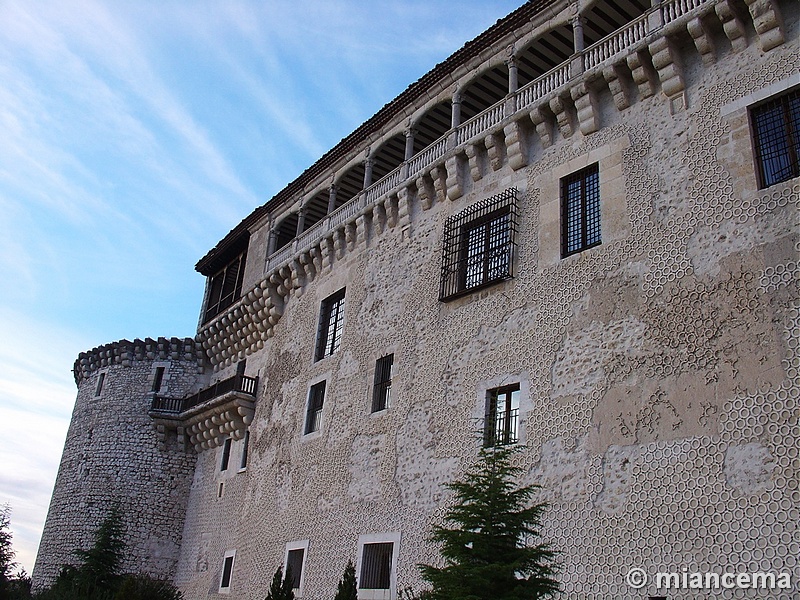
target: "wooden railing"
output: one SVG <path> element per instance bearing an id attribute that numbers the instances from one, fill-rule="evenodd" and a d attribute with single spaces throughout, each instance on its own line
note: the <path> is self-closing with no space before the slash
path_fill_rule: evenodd
<path id="1" fill-rule="evenodd" d="M 258 377 L 252 377 L 238 374 L 232 377 L 219 381 L 195 394 L 185 398 L 175 398 L 157 395 L 153 399 L 151 406 L 151 412 L 175 414 L 180 414 L 198 405 L 231 392 L 238 392 L 255 397 L 258 383 Z"/>

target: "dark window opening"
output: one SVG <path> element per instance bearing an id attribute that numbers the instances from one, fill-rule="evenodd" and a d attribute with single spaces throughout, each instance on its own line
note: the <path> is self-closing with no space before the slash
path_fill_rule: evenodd
<path id="1" fill-rule="evenodd" d="M 233 556 L 227 556 L 224 560 L 223 570 L 220 585 L 221 589 L 230 587 L 234 558 Z"/>
<path id="2" fill-rule="evenodd" d="M 243 441 L 242 451 L 240 465 L 240 469 L 245 469 L 247 465 L 248 457 L 250 433 L 248 429 L 245 433 Z"/>
<path id="3" fill-rule="evenodd" d="M 164 375 L 165 371 L 165 367 L 157 367 L 152 387 L 152 392 L 159 392 L 161 389 Z"/>
<path id="4" fill-rule="evenodd" d="M 391 403 L 391 392 L 393 365 L 393 353 L 381 358 L 376 361 L 373 392 L 372 407 L 372 412 L 376 412 L 384 410 L 390 407 Z"/>
<path id="5" fill-rule="evenodd" d="M 304 434 L 309 434 L 320 430 L 322 415 L 326 383 L 324 380 L 315 384 L 310 388 L 308 402 Z"/>
<path id="6" fill-rule="evenodd" d="M 514 238 L 516 227 L 516 189 L 509 189 L 501 194 L 483 201 L 449 218 L 445 224 L 442 266 L 439 300 L 444 301 L 512 277 Z"/>
<path id="7" fill-rule="evenodd" d="M 390 589 L 391 583 L 391 574 L 393 547 L 393 542 L 364 544 L 363 549 L 360 581 L 358 586 L 362 589 Z"/>
<path id="8" fill-rule="evenodd" d="M 800 88 L 750 110 L 753 129 L 756 160 L 758 167 L 760 189 L 800 176 Z"/>
<path id="9" fill-rule="evenodd" d="M 304 554 L 304 548 L 289 550 L 287 555 L 286 570 L 287 576 L 291 577 L 292 585 L 292 589 L 299 589 L 301 580 Z"/>
<path id="10" fill-rule="evenodd" d="M 231 446 L 231 438 L 226 438 L 223 445 L 223 449 L 220 467 L 220 471 L 225 471 L 228 469 L 230 456 Z"/>
<path id="11" fill-rule="evenodd" d="M 519 417 L 520 387 L 518 383 L 517 384 L 489 390 L 487 396 L 484 436 L 484 446 L 490 447 L 513 444 L 519 441 Z"/>
<path id="12" fill-rule="evenodd" d="M 207 322 L 231 305 L 240 297 L 244 274 L 246 250 L 235 258 L 219 271 L 209 277 L 207 302 L 203 322 Z"/>
<path id="13" fill-rule="evenodd" d="M 105 377 L 107 375 L 104 373 L 100 373 L 97 384 L 95 392 L 96 397 L 101 395 L 103 389 Z"/>
<path id="14" fill-rule="evenodd" d="M 597 245 L 601 244 L 601 231 L 599 181 L 599 164 L 595 164 L 561 179 L 562 258 L 577 253 Z"/>
<path id="15" fill-rule="evenodd" d="M 339 348 L 341 340 L 344 314 L 345 292 L 345 287 L 323 300 L 321 307 L 316 349 L 315 354 L 315 362 L 321 359 L 331 355 Z"/>

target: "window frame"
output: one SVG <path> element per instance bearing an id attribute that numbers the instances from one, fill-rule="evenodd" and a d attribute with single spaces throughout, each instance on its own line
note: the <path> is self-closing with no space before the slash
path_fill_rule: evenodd
<path id="1" fill-rule="evenodd" d="M 166 367 L 164 366 L 156 366 L 155 371 L 153 377 L 153 381 L 151 389 L 152 393 L 160 393 L 163 386 Z"/>
<path id="2" fill-rule="evenodd" d="M 94 397 L 101 397 L 105 385 L 105 381 L 107 373 L 107 371 L 100 371 L 97 382 L 95 388 Z"/>
<path id="3" fill-rule="evenodd" d="M 397 566 L 401 536 L 400 532 L 359 535 L 356 571 L 358 596 L 360 600 L 379 600 L 396 597 L 397 579 Z M 367 546 L 392 543 L 391 557 L 389 567 L 389 588 L 366 588 L 362 586 L 363 578 L 363 570 L 366 565 L 365 550 Z"/>
<path id="4" fill-rule="evenodd" d="M 230 461 L 232 442 L 232 437 L 226 437 L 222 445 L 222 452 L 220 460 L 220 473 L 226 472 L 228 470 Z"/>
<path id="5" fill-rule="evenodd" d="M 508 385 L 487 389 L 486 394 L 484 425 L 484 447 L 490 448 L 518 444 L 521 438 L 521 427 L 522 389 L 520 382 L 516 382 Z M 502 413 L 502 420 L 498 422 L 497 399 L 502 394 L 506 396 L 505 407 Z M 513 409 L 514 393 L 517 393 L 517 406 Z M 498 426 L 502 423 L 502 432 L 498 431 Z"/>
<path id="6" fill-rule="evenodd" d="M 513 278 L 516 249 L 517 205 L 517 188 L 509 188 L 501 193 L 476 203 L 447 219 L 444 226 L 439 301 L 448 301 Z M 493 229 L 497 223 L 502 223 L 501 227 Z M 472 272 L 474 265 L 479 267 Z"/>
<path id="7" fill-rule="evenodd" d="M 392 383 L 394 372 L 394 353 L 390 353 L 376 360 L 373 382 L 373 391 L 372 398 L 371 413 L 376 413 L 386 410 L 391 407 L 391 397 Z"/>
<path id="8" fill-rule="evenodd" d="M 794 87 L 776 94 L 748 107 L 748 116 L 758 189 L 766 189 L 772 186 L 800 176 L 800 87 Z M 768 177 L 766 165 L 771 164 L 770 159 L 764 157 L 764 137 L 771 135 L 778 138 L 786 146 L 784 151 L 775 155 L 780 159 L 788 160 L 788 173 L 784 176 L 778 176 L 774 179 Z M 781 131 L 763 129 L 759 128 L 759 119 L 766 116 L 767 112 L 776 108 L 780 110 Z M 795 119 L 792 119 L 792 108 L 791 103 L 796 103 Z"/>
<path id="9" fill-rule="evenodd" d="M 309 545 L 309 540 L 297 540 L 286 543 L 283 563 L 288 569 L 289 563 L 289 556 L 290 552 L 294 552 L 299 550 L 303 550 L 300 573 L 298 579 L 298 587 L 292 587 L 295 596 L 299 598 L 303 596 Z"/>
<path id="10" fill-rule="evenodd" d="M 231 550 L 228 550 L 224 553 L 222 567 L 220 574 L 218 593 L 229 594 L 232 586 L 235 563 L 236 549 Z M 225 585 L 226 570 L 227 572 L 227 585 Z M 228 562 L 230 558 L 230 569 L 227 568 Z"/>
<path id="11" fill-rule="evenodd" d="M 303 436 L 307 436 L 320 433 L 322 428 L 323 420 L 323 414 L 327 389 L 327 379 L 321 379 L 310 386 L 308 390 L 303 430 Z M 312 410 L 314 415 L 312 421 Z M 310 428 L 315 425 L 314 429 Z"/>
<path id="12" fill-rule="evenodd" d="M 250 431 L 251 430 L 247 429 L 242 439 L 240 459 L 238 472 L 246 471 L 249 457 L 249 449 Z"/>
<path id="13" fill-rule="evenodd" d="M 314 363 L 334 354 L 340 348 L 344 325 L 344 319 L 346 287 L 344 287 L 324 299 L 321 303 L 314 357 Z"/>
<path id="14" fill-rule="evenodd" d="M 602 244 L 602 217 L 600 191 L 601 187 L 600 182 L 599 161 L 569 174 L 561 178 L 559 182 L 561 225 L 561 257 L 566 258 Z M 579 238 L 577 246 L 571 247 L 570 242 L 574 239 L 573 230 L 573 223 L 576 219 L 580 220 L 577 225 Z M 570 186 L 579 183 L 579 197 L 573 197 L 570 192 Z M 596 239 L 590 237 L 590 228 L 596 231 Z M 588 190 L 590 178 L 594 179 L 591 192 Z M 575 202 L 578 204 L 577 213 L 573 210 Z"/>

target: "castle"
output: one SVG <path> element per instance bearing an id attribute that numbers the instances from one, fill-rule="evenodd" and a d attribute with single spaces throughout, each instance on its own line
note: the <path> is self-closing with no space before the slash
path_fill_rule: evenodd
<path id="1" fill-rule="evenodd" d="M 507 16 L 419 79 L 232 230 L 196 265 L 208 282 L 196 338 L 121 340 L 81 354 L 74 364 L 77 398 L 33 576 L 35 587 L 46 585 L 91 535 L 115 501 L 126 517 L 127 568 L 171 579 L 189 598 L 263 598 L 278 565 L 291 565 L 297 598 L 331 599 L 348 558 L 356 564 L 360 599 L 394 599 L 423 585 L 416 564 L 438 562 L 437 548 L 427 538 L 452 499 L 444 484 L 459 477 L 482 445 L 518 445 L 522 482 L 542 485 L 538 498 L 549 503 L 541 533 L 560 553 L 564 598 L 708 597 L 720 591 L 664 589 L 655 573 L 788 573 L 794 588 L 771 591 L 769 598 L 796 598 L 800 576 L 800 475 L 798 417 L 800 390 L 800 75 L 798 68 L 800 2 L 787 0 L 532 0 Z M 735 589 L 730 597 L 766 597 L 764 589 Z M 632 568 L 643 568 L 647 581 L 631 579 Z"/>

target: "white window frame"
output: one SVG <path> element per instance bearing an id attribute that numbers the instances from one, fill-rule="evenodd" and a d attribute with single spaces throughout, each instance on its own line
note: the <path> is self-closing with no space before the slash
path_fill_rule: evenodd
<path id="1" fill-rule="evenodd" d="M 303 549 L 303 557 L 300 576 L 299 588 L 292 588 L 296 598 L 302 598 L 304 593 L 304 587 L 306 571 L 306 567 L 308 556 L 309 540 L 297 540 L 297 541 L 286 542 L 283 565 L 288 566 L 288 555 L 290 551 Z"/>
<path id="2" fill-rule="evenodd" d="M 224 553 L 220 575 L 218 593 L 223 594 L 229 594 L 232 586 L 235 566 L 236 549 L 231 549 Z M 223 588 L 223 581 L 225 570 L 225 564 L 228 558 L 231 558 L 231 568 L 229 581 L 227 586 Z"/>
<path id="3" fill-rule="evenodd" d="M 356 570 L 357 582 L 357 587 L 359 600 L 397 600 L 397 567 L 401 534 L 400 532 L 386 532 L 384 533 L 370 534 L 360 535 L 358 541 L 358 549 Z M 390 577 L 390 586 L 388 590 L 380 589 L 369 589 L 361 588 L 361 572 L 364 556 L 364 546 L 379 543 L 393 543 Z"/>

